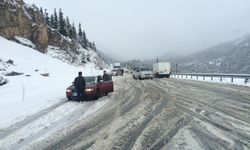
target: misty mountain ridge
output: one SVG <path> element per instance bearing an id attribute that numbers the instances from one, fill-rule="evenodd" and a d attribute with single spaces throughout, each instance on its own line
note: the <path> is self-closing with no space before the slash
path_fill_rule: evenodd
<path id="1" fill-rule="evenodd" d="M 172 65 L 174 73 L 176 70 L 176 63 L 177 65 L 177 71 L 183 73 L 188 73 L 186 72 L 193 73 L 230 73 L 245 74 L 249 74 L 250 72 L 250 34 L 248 34 L 236 40 L 228 42 L 222 43 L 218 45 L 197 53 L 188 56 L 174 57 L 168 57 L 166 56 L 161 58 L 161 60 L 170 61 Z"/>

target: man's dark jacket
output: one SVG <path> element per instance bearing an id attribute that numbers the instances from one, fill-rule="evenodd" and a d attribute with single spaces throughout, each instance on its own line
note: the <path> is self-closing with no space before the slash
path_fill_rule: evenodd
<path id="1" fill-rule="evenodd" d="M 104 74 L 102 80 L 105 81 L 109 81 L 110 79 L 109 80 L 109 75 L 108 74 Z"/>
<path id="2" fill-rule="evenodd" d="M 77 77 L 76 77 L 74 81 L 74 85 L 76 89 L 85 89 L 86 85 L 85 78 L 83 76 L 79 76 Z"/>

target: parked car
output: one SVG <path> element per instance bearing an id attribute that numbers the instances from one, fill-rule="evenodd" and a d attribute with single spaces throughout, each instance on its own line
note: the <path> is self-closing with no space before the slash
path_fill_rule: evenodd
<path id="1" fill-rule="evenodd" d="M 153 75 L 151 70 L 148 68 L 135 68 L 133 72 L 132 73 L 133 78 L 136 79 L 142 80 L 143 79 L 153 79 Z"/>
<path id="2" fill-rule="evenodd" d="M 162 77 L 166 77 L 169 78 L 171 74 L 171 67 L 169 62 L 158 62 L 157 64 L 156 62 L 153 66 L 153 71 L 154 77 L 158 78 Z"/>
<path id="3" fill-rule="evenodd" d="M 86 100 L 97 99 L 104 95 L 109 95 L 107 94 L 114 91 L 114 87 L 113 82 L 111 77 L 109 81 L 104 81 L 102 80 L 98 81 L 98 76 L 87 76 L 89 77 L 85 77 L 86 84 L 86 88 L 82 90 L 84 90 L 85 96 L 88 99 Z M 66 96 L 68 99 L 69 100 L 75 100 L 77 97 L 77 93 L 75 88 L 74 85 L 72 85 L 68 87 L 66 91 Z"/>
<path id="4" fill-rule="evenodd" d="M 117 73 L 118 69 L 113 69 L 110 71 L 110 75 L 115 76 L 117 76 Z"/>
<path id="5" fill-rule="evenodd" d="M 119 76 L 117 75 L 122 76 L 123 76 L 123 71 L 124 73 L 123 69 L 119 69 L 115 68 L 111 70 L 110 74 L 113 76 Z"/>

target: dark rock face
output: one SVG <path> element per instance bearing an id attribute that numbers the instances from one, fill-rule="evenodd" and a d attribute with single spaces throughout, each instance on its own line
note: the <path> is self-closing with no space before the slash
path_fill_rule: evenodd
<path id="1" fill-rule="evenodd" d="M 43 16 L 39 13 L 38 9 L 34 9 L 30 8 L 25 5 L 24 4 L 22 0 L 0 0 L 0 35 L 8 39 L 12 39 L 15 37 L 13 36 L 18 36 L 26 38 L 32 41 L 36 46 L 36 47 L 40 52 L 45 53 L 47 48 L 49 39 L 48 38 L 48 28 L 44 20 Z"/>
<path id="2" fill-rule="evenodd" d="M 0 0 L 0 35 L 8 39 L 14 39 L 14 36 L 18 36 L 29 39 L 31 41 L 35 44 L 37 50 L 45 54 L 47 49 L 48 45 L 57 46 L 64 50 L 68 50 L 77 52 L 77 50 L 79 47 L 79 42 L 72 40 L 67 39 L 69 38 L 64 37 L 57 31 L 48 27 L 45 21 L 44 17 L 36 6 L 28 6 L 24 4 L 22 0 Z"/>

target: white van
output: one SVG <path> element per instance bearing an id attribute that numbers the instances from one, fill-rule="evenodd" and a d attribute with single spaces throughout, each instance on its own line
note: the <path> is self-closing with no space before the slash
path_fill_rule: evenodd
<path id="1" fill-rule="evenodd" d="M 169 78 L 171 74 L 171 67 L 169 62 L 158 62 L 157 64 L 156 62 L 153 66 L 153 73 L 154 77 L 158 78 L 161 77 L 165 77 Z"/>

